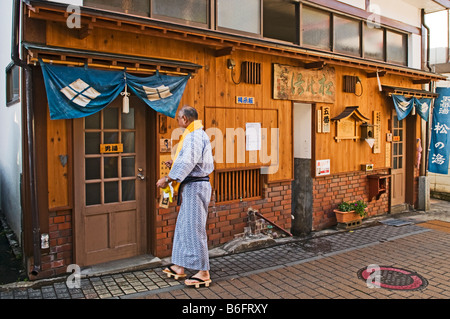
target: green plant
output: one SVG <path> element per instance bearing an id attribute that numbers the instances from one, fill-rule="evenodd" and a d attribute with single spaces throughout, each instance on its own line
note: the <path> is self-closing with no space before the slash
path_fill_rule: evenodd
<path id="1" fill-rule="evenodd" d="M 345 201 L 338 205 L 338 209 L 341 211 L 345 212 L 354 211 L 360 215 L 361 217 L 365 217 L 367 213 L 365 209 L 366 209 L 367 205 L 363 200 L 357 200 L 359 201 L 351 202 L 345 202 Z"/>

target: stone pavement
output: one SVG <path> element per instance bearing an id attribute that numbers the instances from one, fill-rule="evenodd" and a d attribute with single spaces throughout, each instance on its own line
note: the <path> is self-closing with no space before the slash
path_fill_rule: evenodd
<path id="1" fill-rule="evenodd" d="M 208 288 L 193 289 L 185 287 L 182 282 L 167 278 L 160 267 L 114 274 L 81 278 L 81 286 L 77 288 L 68 288 L 65 277 L 55 280 L 42 280 L 37 282 L 0 286 L 0 299 L 187 299 L 249 299 L 328 299 L 332 298 L 351 299 L 405 299 L 409 298 L 432 299 L 450 299 L 450 227 L 446 228 L 449 224 L 443 223 L 438 227 L 432 220 L 450 221 L 450 203 L 433 199 L 431 212 L 416 212 L 380 217 L 377 223 L 351 231 L 337 231 L 329 230 L 306 239 L 298 238 L 267 248 L 211 258 L 211 277 L 214 283 Z M 416 272 L 424 278 L 426 285 L 421 289 L 409 291 L 380 288 L 368 288 L 366 281 L 358 276 L 358 271 L 373 264 L 398 268 Z M 402 226 L 393 226 L 384 223 L 392 219 L 410 223 Z M 390 276 L 395 278 L 396 274 L 385 272 Z"/>

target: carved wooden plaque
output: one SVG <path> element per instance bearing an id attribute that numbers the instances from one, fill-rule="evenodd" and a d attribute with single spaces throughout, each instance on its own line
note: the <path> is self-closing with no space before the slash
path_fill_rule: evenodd
<path id="1" fill-rule="evenodd" d="M 324 67 L 323 69 L 317 70 L 303 69 L 305 68 L 277 64 L 273 64 L 274 79 L 273 92 L 273 99 L 290 100 L 296 100 L 306 102 L 334 103 L 336 95 L 336 75 L 334 67 Z"/>

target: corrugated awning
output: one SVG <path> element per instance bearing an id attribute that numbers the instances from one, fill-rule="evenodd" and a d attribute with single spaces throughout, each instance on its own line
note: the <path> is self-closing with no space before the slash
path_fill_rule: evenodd
<path id="1" fill-rule="evenodd" d="M 140 73 L 155 73 L 156 71 L 167 74 L 184 75 L 190 74 L 195 75 L 203 66 L 186 61 L 175 60 L 116 54 L 93 51 L 83 50 L 61 47 L 49 46 L 42 44 L 27 43 L 24 41 L 23 46 L 28 52 L 28 62 L 37 64 L 40 58 L 44 63 L 78 66 L 88 66 L 94 68 L 99 68 L 115 70 L 127 70 L 127 72 Z"/>

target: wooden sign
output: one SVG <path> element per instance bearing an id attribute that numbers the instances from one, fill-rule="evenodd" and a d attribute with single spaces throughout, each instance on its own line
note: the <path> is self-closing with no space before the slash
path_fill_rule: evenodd
<path id="1" fill-rule="evenodd" d="M 274 79 L 273 92 L 273 99 L 290 100 L 298 100 L 306 102 L 334 103 L 336 94 L 336 76 L 335 69 L 331 67 L 325 67 L 320 70 L 311 70 L 287 65 L 273 64 Z"/>
<path id="2" fill-rule="evenodd" d="M 123 144 L 100 144 L 100 153 L 122 153 L 123 151 Z"/>
<path id="3" fill-rule="evenodd" d="M 254 97 L 238 96 L 236 96 L 236 104 L 254 104 Z"/>
<path id="4" fill-rule="evenodd" d="M 320 110 L 317 110 L 317 131 L 318 133 L 322 133 L 322 110 L 318 109 Z"/>
<path id="5" fill-rule="evenodd" d="M 374 154 L 378 154 L 381 153 L 381 112 L 379 111 L 373 111 L 374 120 L 373 125 L 374 123 L 374 136 L 375 142 L 372 150 Z"/>
<path id="6" fill-rule="evenodd" d="M 323 106 L 322 109 L 322 118 L 323 122 L 322 127 L 322 132 L 325 133 L 330 133 L 330 119 L 331 121 L 330 112 L 330 107 L 328 106 Z"/>
<path id="7" fill-rule="evenodd" d="M 391 143 L 386 143 L 385 146 L 386 147 L 385 152 L 385 166 L 387 167 L 391 167 Z"/>

